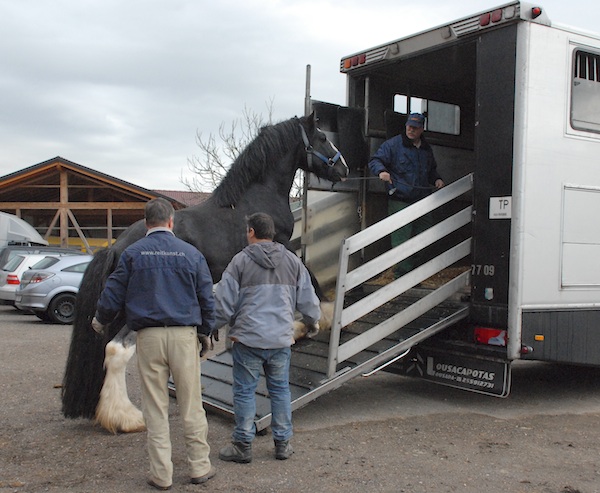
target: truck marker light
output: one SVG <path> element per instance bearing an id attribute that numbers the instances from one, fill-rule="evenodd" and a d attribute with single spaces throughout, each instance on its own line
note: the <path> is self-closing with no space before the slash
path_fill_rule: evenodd
<path id="1" fill-rule="evenodd" d="M 510 19 L 514 18 L 516 14 L 516 10 L 514 6 L 509 6 L 504 9 L 504 18 L 506 19 Z"/>
<path id="2" fill-rule="evenodd" d="M 345 69 L 349 69 L 356 66 L 366 63 L 366 53 L 362 54 L 353 56 L 344 60 L 343 61 L 343 68 Z"/>
<path id="3" fill-rule="evenodd" d="M 491 15 L 490 13 L 486 13 L 486 14 L 481 15 L 480 20 L 480 26 L 485 26 L 489 25 L 491 19 Z"/>
<path id="4" fill-rule="evenodd" d="M 534 338 L 535 341 L 543 342 L 545 340 L 545 336 L 543 335 L 538 335 L 540 334 L 534 336 Z"/>
<path id="5" fill-rule="evenodd" d="M 498 9 L 494 11 L 493 11 L 491 15 L 491 21 L 494 23 L 496 23 L 502 20 L 502 16 L 503 12 L 502 9 Z"/>
<path id="6" fill-rule="evenodd" d="M 538 17 L 542 14 L 542 8 L 540 7 L 532 7 L 531 12 L 532 19 L 536 19 Z"/>

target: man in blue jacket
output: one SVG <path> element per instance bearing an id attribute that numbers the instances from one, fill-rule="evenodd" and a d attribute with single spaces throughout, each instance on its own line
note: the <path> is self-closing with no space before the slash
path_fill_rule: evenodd
<path id="1" fill-rule="evenodd" d="M 137 332 L 137 358 L 142 388 L 142 410 L 147 429 L 147 445 L 150 462 L 150 476 L 147 483 L 158 490 L 171 489 L 173 470 L 168 416 L 169 400 L 167 381 L 171 373 L 177 390 L 177 400 L 183 423 L 190 476 L 192 484 L 201 484 L 213 477 L 216 472 L 209 459 L 210 448 L 207 442 L 208 427 L 201 394 L 199 340 L 205 340 L 214 328 L 214 303 L 212 278 L 205 258 L 195 247 L 175 237 L 173 231 L 174 209 L 166 199 L 158 198 L 148 202 L 145 207 L 146 236 L 128 247 L 121 255 L 117 268 L 109 277 L 98 301 L 96 315 L 92 323 L 95 330 L 99 331 L 116 317 L 119 312 L 124 311 L 128 328 Z"/>
<path id="2" fill-rule="evenodd" d="M 417 113 L 411 113 L 407 119 L 405 133 L 396 136 L 384 142 L 371 159 L 368 165 L 371 173 L 385 182 L 389 197 L 388 204 L 388 215 L 396 213 L 432 193 L 433 190 L 442 188 L 444 183 L 437 171 L 437 165 L 431 147 L 422 136 L 424 129 L 424 115 Z M 393 248 L 431 227 L 433 222 L 430 213 L 392 233 L 391 242 Z M 396 265 L 394 271 L 396 279 L 409 272 L 421 262 L 419 256 L 415 255 Z"/>
<path id="3" fill-rule="evenodd" d="M 275 458 L 281 460 L 288 459 L 292 453 L 290 442 L 293 432 L 292 426 L 291 397 L 289 386 L 289 371 L 295 311 L 298 310 L 306 322 L 318 330 L 318 321 L 321 315 L 319 302 L 312 285 L 308 271 L 299 258 L 280 244 L 273 241 L 275 230 L 272 218 L 265 213 L 255 213 L 247 218 L 247 238 L 249 244 L 231 260 L 215 290 L 217 328 L 229 323 L 229 336 L 233 343 L 231 351 L 233 360 L 233 392 L 235 423 L 232 443 L 220 450 L 219 456 L 221 460 L 248 464 L 252 459 L 252 443 L 256 431 L 254 422 L 256 411 L 255 392 L 262 368 L 264 371 L 271 404 L 272 419 L 271 426 L 275 447 Z"/>

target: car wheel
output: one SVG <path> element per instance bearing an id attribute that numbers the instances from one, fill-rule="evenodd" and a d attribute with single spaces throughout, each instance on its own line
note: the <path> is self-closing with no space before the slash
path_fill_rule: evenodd
<path id="1" fill-rule="evenodd" d="M 62 324 L 69 324 L 73 323 L 75 312 L 75 305 L 76 295 L 69 293 L 64 293 L 56 296 L 51 302 L 48 309 L 48 315 L 51 321 Z"/>

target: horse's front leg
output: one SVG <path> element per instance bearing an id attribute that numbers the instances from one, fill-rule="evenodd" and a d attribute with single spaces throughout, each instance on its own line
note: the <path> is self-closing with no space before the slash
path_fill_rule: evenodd
<path id="1" fill-rule="evenodd" d="M 96 422 L 112 433 L 123 432 L 138 432 L 146 430 L 145 423 L 141 412 L 130 400 L 127 393 L 126 376 L 126 368 L 129 361 L 135 352 L 136 344 L 136 332 L 132 331 L 125 325 L 119 332 L 105 347 L 104 367 L 106 372 L 96 411 Z"/>

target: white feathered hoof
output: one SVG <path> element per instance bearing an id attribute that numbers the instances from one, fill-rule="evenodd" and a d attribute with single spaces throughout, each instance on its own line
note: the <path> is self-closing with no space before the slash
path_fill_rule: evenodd
<path id="1" fill-rule="evenodd" d="M 146 429 L 142 413 L 130 400 L 127 393 L 126 376 L 126 370 L 127 364 L 135 352 L 135 345 L 125 347 L 119 343 L 112 341 L 107 344 L 105 351 L 105 358 L 104 365 L 106 373 L 98 405 L 96 409 L 96 422 L 110 432 L 115 434 L 119 432 L 129 433 L 142 431 Z"/>
<path id="2" fill-rule="evenodd" d="M 321 331 L 330 329 L 332 324 L 334 307 L 334 302 L 321 302 L 320 306 L 321 310 L 321 317 L 318 325 L 308 324 L 301 320 L 295 320 L 293 324 L 293 334 L 294 342 L 304 338 L 314 338 Z"/>
<path id="3" fill-rule="evenodd" d="M 301 320 L 295 320 L 293 324 L 293 341 L 295 342 L 302 339 L 307 337 L 308 329 L 307 330 L 307 325 Z"/>

